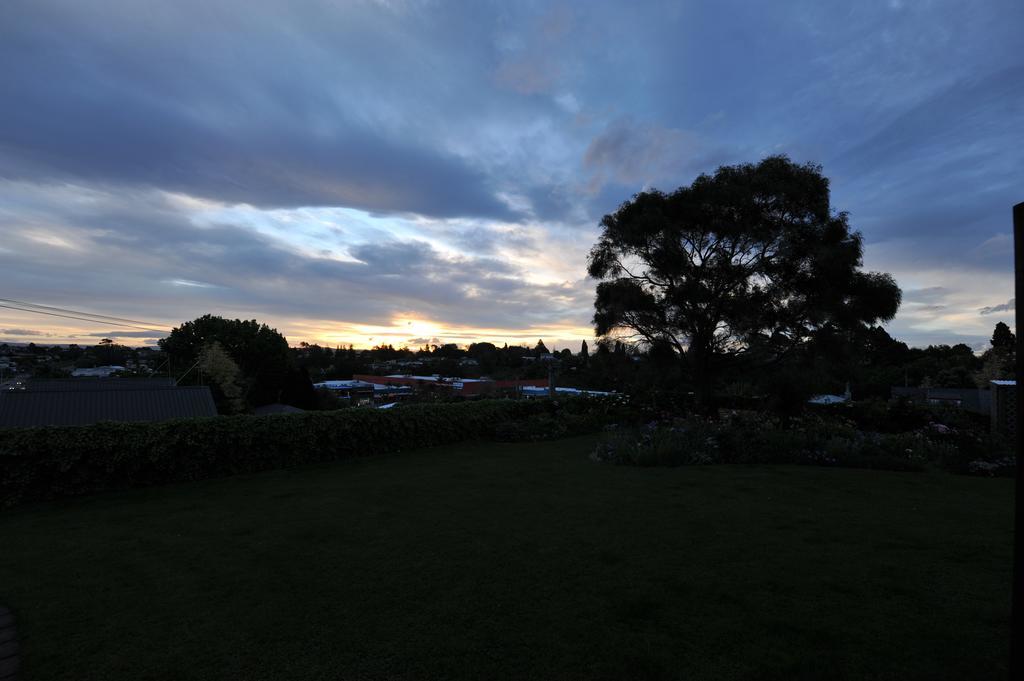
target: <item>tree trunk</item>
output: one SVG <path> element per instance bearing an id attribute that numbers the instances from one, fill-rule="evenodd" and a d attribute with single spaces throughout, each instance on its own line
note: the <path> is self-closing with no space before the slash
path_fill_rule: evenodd
<path id="1" fill-rule="evenodd" d="M 718 414 L 717 402 L 715 398 L 714 377 L 711 365 L 711 356 L 707 350 L 695 345 L 691 350 L 691 366 L 696 402 L 696 410 L 699 415 L 710 418 L 717 418 Z"/>

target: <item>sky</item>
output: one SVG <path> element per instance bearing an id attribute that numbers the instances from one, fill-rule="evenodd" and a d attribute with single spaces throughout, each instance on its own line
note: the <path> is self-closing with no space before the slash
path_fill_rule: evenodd
<path id="1" fill-rule="evenodd" d="M 0 4 L 0 297 L 147 322 L 142 330 L 0 308 L 0 341 L 90 344 L 106 336 L 130 345 L 151 344 L 171 327 L 206 313 L 265 321 L 296 343 L 418 345 L 483 340 L 576 348 L 589 337 L 595 282 L 585 277 L 586 259 L 602 216 L 644 189 L 672 190 L 715 168 L 778 154 L 821 164 L 831 182 L 833 203 L 865 237 L 865 269 L 890 272 L 903 289 L 904 304 L 888 331 L 911 345 L 964 342 L 981 350 L 998 320 L 1014 325 L 1011 205 L 1024 200 L 1024 50 L 1020 46 L 1024 4 L 1018 0 L 580 2 L 179 0 L 159 3 L 134 0 L 6 0 Z"/>

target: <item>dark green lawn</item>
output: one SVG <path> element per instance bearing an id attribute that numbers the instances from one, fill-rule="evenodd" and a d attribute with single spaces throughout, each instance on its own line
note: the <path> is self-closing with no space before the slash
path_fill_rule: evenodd
<path id="1" fill-rule="evenodd" d="M 594 464 L 586 458 L 592 439 L 526 445 L 477 444 L 264 474 L 120 493 L 0 513 L 0 601 L 16 611 L 24 640 L 26 679 L 124 680 L 163 679 L 748 679 L 1004 679 L 1009 596 L 1012 484 L 1008 480 L 802 467 L 707 467 L 640 469 Z"/>

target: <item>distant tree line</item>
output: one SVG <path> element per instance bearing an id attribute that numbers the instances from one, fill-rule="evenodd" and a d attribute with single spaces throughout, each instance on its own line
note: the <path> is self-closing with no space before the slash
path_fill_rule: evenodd
<path id="1" fill-rule="evenodd" d="M 39 377 L 57 378 L 70 375 L 72 369 L 105 366 L 139 366 L 143 362 L 151 362 L 161 354 L 153 348 L 139 347 L 132 347 L 116 343 L 110 339 L 103 339 L 94 346 L 76 344 L 62 345 L 45 345 L 32 342 L 25 345 L 0 344 L 0 356 L 19 356 L 23 358 L 19 368 L 23 370 L 31 370 L 33 374 Z"/>
<path id="2" fill-rule="evenodd" d="M 542 339 L 533 346 L 479 342 L 464 346 L 445 344 L 408 348 L 384 344 L 366 349 L 303 343 L 290 348 L 282 333 L 256 321 L 230 320 L 208 315 L 175 328 L 158 348 L 131 348 L 104 341 L 94 346 L 0 345 L 0 353 L 54 358 L 53 362 L 37 365 L 36 376 L 68 376 L 68 367 L 124 363 L 129 358 L 143 359 L 184 384 L 210 385 L 222 413 L 234 413 L 277 401 L 310 410 L 325 406 L 311 385 L 314 381 L 349 379 L 358 374 L 424 373 L 471 378 L 485 376 L 497 379 L 554 377 L 558 386 L 623 392 L 642 398 L 660 396 L 667 402 L 694 401 L 694 378 L 688 367 L 670 347 L 604 339 L 583 343 L 576 353 L 567 348 L 549 350 Z M 994 328 L 989 347 L 980 355 L 964 344 L 912 348 L 890 336 L 881 326 L 871 326 L 842 335 L 822 335 L 793 353 L 787 361 L 770 370 L 749 373 L 741 367 L 722 372 L 718 389 L 719 400 L 762 398 L 783 393 L 799 400 L 814 392 L 842 393 L 848 383 L 856 398 L 889 398 L 892 386 L 971 388 L 986 388 L 993 379 L 1013 378 L 1016 337 L 1006 324 L 999 322 Z"/>

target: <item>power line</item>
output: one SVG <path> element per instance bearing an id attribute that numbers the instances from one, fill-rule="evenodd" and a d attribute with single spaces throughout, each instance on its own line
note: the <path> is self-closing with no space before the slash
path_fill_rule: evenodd
<path id="1" fill-rule="evenodd" d="M 159 325 L 144 321 L 97 314 L 82 311 L 50 306 L 8 299 L 0 298 L 0 302 L 16 305 L 42 309 L 71 314 L 98 318 L 101 320 L 110 320 L 132 324 L 141 325 L 149 327 L 155 327 Z"/>
<path id="2" fill-rule="evenodd" d="M 4 308 L 32 313 L 85 321 L 96 323 L 102 323 L 111 326 L 117 326 L 126 327 L 149 331 L 157 333 L 166 333 L 167 329 L 162 329 L 150 328 L 137 325 L 114 322 L 80 316 L 63 314 L 28 308 L 11 306 L 0 303 L 0 308 Z"/>

